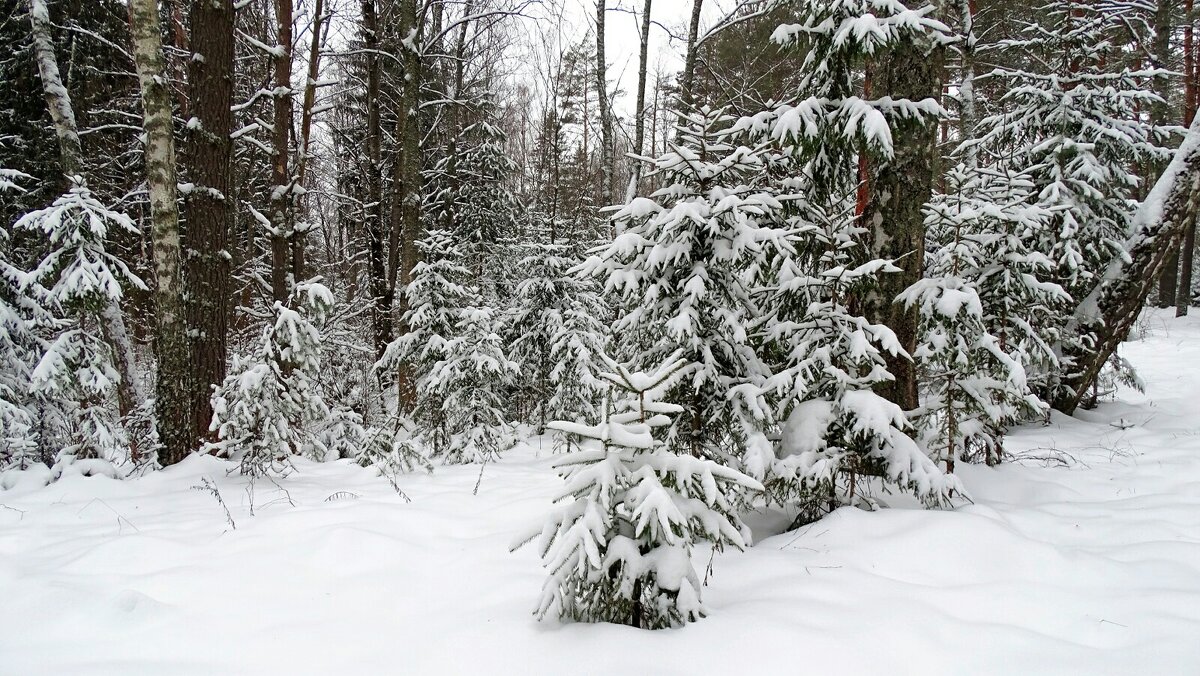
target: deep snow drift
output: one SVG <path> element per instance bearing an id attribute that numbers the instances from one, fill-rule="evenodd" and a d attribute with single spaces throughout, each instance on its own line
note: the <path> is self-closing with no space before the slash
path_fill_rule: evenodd
<path id="1" fill-rule="evenodd" d="M 558 486 L 548 446 L 523 445 L 484 469 L 478 495 L 472 495 L 480 467 L 439 467 L 435 474 L 402 477 L 408 504 L 383 480 L 350 464 L 297 463 L 298 473 L 276 483 L 226 476 L 231 465 L 205 456 L 136 481 L 70 477 L 42 489 L 29 480 L 0 493 L 0 674 L 618 673 L 1005 674 L 1200 674 L 1200 318 L 1180 320 L 1152 312 L 1145 318 L 1146 336 L 1123 349 L 1147 381 L 1147 395 L 1122 390 L 1117 403 L 1013 432 L 1007 447 L 1024 459 L 994 469 L 962 465 L 960 475 L 976 504 L 942 512 L 900 508 L 869 513 L 848 507 L 800 531 L 770 536 L 780 519 L 753 517 L 761 539 L 751 550 L 716 557 L 704 597 L 710 617 L 680 630 L 646 632 L 619 626 L 539 623 L 531 616 L 544 576 L 533 548 L 507 553 L 512 537 L 541 521 Z M 207 478 L 214 482 L 230 516 L 211 493 L 196 489 Z"/>

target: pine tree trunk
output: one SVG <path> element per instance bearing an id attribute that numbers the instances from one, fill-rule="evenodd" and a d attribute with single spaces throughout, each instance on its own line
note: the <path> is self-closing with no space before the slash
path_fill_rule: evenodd
<path id="1" fill-rule="evenodd" d="M 372 320 L 376 358 L 380 360 L 393 337 L 392 312 L 392 294 L 388 291 L 385 249 L 385 225 L 383 216 L 382 171 L 382 134 L 380 100 L 381 69 L 377 52 L 380 46 L 377 10 L 374 0 L 362 0 L 361 5 L 362 23 L 367 81 L 365 105 L 367 114 L 366 127 L 366 149 L 369 162 L 367 181 L 367 192 L 370 205 L 365 211 L 368 240 L 368 287 L 372 300 Z M 392 379 L 384 376 L 385 384 Z"/>
<path id="2" fill-rule="evenodd" d="M 613 186 L 614 154 L 615 148 L 612 115 L 607 88 L 607 67 L 605 47 L 606 30 L 605 26 L 606 0 L 596 0 L 596 80 L 598 109 L 601 125 L 601 174 L 602 178 L 601 199 L 606 205 L 614 200 Z"/>
<path id="3" fill-rule="evenodd" d="M 403 79 L 398 104 L 396 134 L 399 152 L 394 165 L 393 186 L 393 246 L 390 253 L 389 288 L 395 293 L 398 280 L 405 288 L 411 281 L 412 270 L 418 261 L 417 241 L 421 238 L 420 224 L 421 190 L 419 97 L 422 79 L 417 8 L 416 0 L 398 0 L 398 33 L 403 38 L 398 56 L 403 66 Z M 415 404 L 415 393 L 407 364 L 401 364 L 397 372 L 398 403 L 401 410 L 410 411 Z M 406 295 L 401 295 L 400 312 L 407 310 Z M 394 240 L 398 234 L 401 238 L 397 246 Z M 409 327 L 401 326 L 401 332 L 406 333 Z"/>
<path id="4" fill-rule="evenodd" d="M 1154 17 L 1155 36 L 1152 44 L 1154 68 L 1169 68 L 1171 56 L 1172 3 L 1167 0 L 1159 0 Z M 1158 304 L 1162 309 L 1176 304 L 1179 274 L 1179 250 L 1174 250 L 1169 256 L 1160 277 L 1159 284 Z M 1169 124 L 1170 110 L 1168 102 L 1172 83 L 1166 78 L 1158 78 L 1156 93 L 1163 100 L 1154 104 L 1151 111 L 1151 123 L 1157 126 Z M 1151 176 L 1157 177 L 1163 170 L 1163 165 L 1151 166 Z"/>
<path id="5" fill-rule="evenodd" d="M 873 322 L 884 324 L 894 331 L 904 349 L 911 354 L 917 343 L 918 310 L 895 302 L 899 294 L 923 276 L 925 236 L 923 207 L 931 198 L 938 157 L 936 141 L 937 125 L 931 120 L 892 118 L 893 155 L 889 160 L 873 159 L 870 165 L 870 188 L 862 215 L 862 224 L 868 229 L 871 257 L 892 260 L 902 272 L 882 274 L 877 288 L 865 301 L 866 316 Z M 912 100 L 941 99 L 945 48 L 907 40 L 886 54 L 874 59 L 868 67 L 873 96 Z M 907 357 L 886 355 L 887 366 L 895 379 L 880 388 L 881 394 L 907 411 L 918 406 L 917 377 L 913 361 Z"/>
<path id="6" fill-rule="evenodd" d="M 1068 414 L 1073 413 L 1095 382 L 1101 370 L 1137 320 L 1154 285 L 1166 264 L 1170 252 L 1178 248 L 1186 226 L 1194 221 L 1200 211 L 1200 124 L 1194 119 L 1183 144 L 1134 217 L 1133 231 L 1124 248 L 1128 258 L 1123 254 L 1113 259 L 1101 277 L 1101 282 L 1078 306 L 1070 330 L 1080 335 L 1092 336 L 1090 341 L 1071 341 L 1075 347 L 1066 356 L 1079 366 L 1077 371 L 1066 376 L 1064 383 L 1070 391 L 1058 397 L 1053 403 L 1054 408 Z"/>
<path id="7" fill-rule="evenodd" d="M 129 0 L 129 16 L 134 60 L 137 67 L 144 113 L 145 155 L 152 222 L 152 235 L 155 278 L 155 352 L 158 364 L 155 407 L 159 435 L 163 446 L 158 460 L 165 466 L 180 462 L 194 447 L 195 438 L 188 384 L 191 380 L 186 333 L 178 220 L 177 180 L 173 134 L 171 100 L 161 42 L 160 24 L 155 0 Z"/>
<path id="8" fill-rule="evenodd" d="M 639 155 L 643 154 L 644 150 L 646 106 L 645 100 L 648 65 L 648 54 L 649 36 L 651 25 L 651 16 L 652 0 L 644 0 L 641 28 L 639 58 L 638 87 L 636 97 L 634 152 Z M 642 170 L 642 162 L 635 162 L 626 197 L 626 201 L 631 201 L 636 194 Z"/>
<path id="9" fill-rule="evenodd" d="M 228 251 L 229 229 L 233 213 L 231 201 L 232 113 L 234 66 L 234 10 L 232 0 L 193 0 L 190 8 L 191 44 L 194 57 L 189 60 L 188 86 L 195 124 L 189 126 L 184 139 L 182 159 L 189 180 L 195 187 L 186 197 L 184 238 L 188 255 L 185 261 L 185 271 L 189 289 L 187 307 L 190 353 L 194 377 L 190 388 L 192 427 L 192 438 L 207 438 L 212 417 L 211 396 L 213 386 L 223 383 L 227 370 L 227 341 L 231 268 Z"/>
<path id="10" fill-rule="evenodd" d="M 699 36 L 699 28 L 702 11 L 703 0 L 693 0 L 689 26 L 687 50 L 683 72 L 680 77 L 680 98 L 684 111 L 694 103 L 694 86 L 696 65 L 698 56 L 696 46 Z"/>
<path id="11" fill-rule="evenodd" d="M 272 192 L 270 198 L 270 219 L 273 230 L 271 234 L 272 265 L 271 272 L 272 295 L 275 301 L 284 302 L 289 298 L 295 280 L 291 254 L 291 241 L 294 236 L 294 215 L 292 211 L 293 179 L 289 171 L 289 133 L 292 122 L 292 99 L 291 86 L 293 9 L 291 0 L 275 0 L 276 24 L 276 47 L 283 52 L 273 57 L 274 65 L 274 81 L 272 131 Z"/>
<path id="12" fill-rule="evenodd" d="M 1197 79 L 1194 37 L 1194 0 L 1185 0 L 1185 18 L 1183 47 L 1184 51 L 1184 75 L 1185 81 L 1184 126 L 1190 127 L 1194 119 L 1197 105 Z M 1181 253 L 1181 278 L 1177 289 L 1176 308 L 1176 316 L 1184 316 L 1188 314 L 1192 301 L 1192 287 L 1195 245 L 1196 223 L 1194 219 L 1186 224 Z"/>

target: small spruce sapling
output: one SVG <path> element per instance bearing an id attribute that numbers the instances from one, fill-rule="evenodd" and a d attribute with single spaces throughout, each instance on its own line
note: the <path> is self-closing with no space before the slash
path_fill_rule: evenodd
<path id="1" fill-rule="evenodd" d="M 64 317 L 52 323 L 57 331 L 30 376 L 35 392 L 72 401 L 75 407 L 68 440 L 57 456 L 54 477 L 69 468 L 86 474 L 101 473 L 116 477 L 116 467 L 131 457 L 129 439 L 112 402 L 120 379 L 110 347 L 99 335 L 104 310 L 122 299 L 122 283 L 144 290 L 146 285 L 117 257 L 106 250 L 105 243 L 111 228 L 137 233 L 136 225 L 125 215 L 112 211 L 96 199 L 82 182 L 73 182 L 71 188 L 48 207 L 27 214 L 14 222 L 14 228 L 40 232 L 47 237 L 51 250 L 36 267 L 23 278 L 22 291 L 48 311 Z"/>
<path id="2" fill-rule="evenodd" d="M 292 456 L 303 455 L 322 461 L 328 453 L 316 431 L 316 424 L 329 418 L 329 410 L 322 397 L 318 382 L 320 371 L 321 337 L 318 325 L 333 304 L 333 296 L 326 287 L 315 283 L 297 284 L 288 306 L 278 301 L 273 306 L 273 320 L 263 331 L 254 354 L 246 359 L 234 358 L 230 374 L 214 393 L 212 400 L 214 415 L 211 427 L 218 439 L 205 448 L 239 462 L 242 473 L 251 476 L 287 473 L 292 467 Z"/>
<path id="3" fill-rule="evenodd" d="M 675 354 L 652 373 L 631 372 L 620 366 L 601 376 L 612 384 L 613 396 L 598 425 L 556 421 L 549 426 L 577 439 L 581 447 L 555 464 L 567 485 L 556 510 L 541 529 L 531 534 L 517 546 L 536 540 L 549 575 L 535 613 L 540 619 L 553 610 L 564 619 L 585 622 L 610 622 L 650 629 L 676 627 L 703 617 L 702 583 L 692 561 L 695 546 L 705 542 L 718 551 L 728 545 L 742 550 L 749 542 L 749 529 L 740 521 L 735 508 L 744 492 L 761 490 L 761 485 L 751 478 L 712 461 L 674 452 L 653 433 L 670 426 L 670 415 L 679 413 L 682 407 L 659 400 L 689 363 Z"/>

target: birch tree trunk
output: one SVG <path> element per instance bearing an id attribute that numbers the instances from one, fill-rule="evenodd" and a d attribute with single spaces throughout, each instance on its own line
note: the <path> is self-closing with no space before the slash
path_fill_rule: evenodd
<path id="1" fill-rule="evenodd" d="M 158 364 L 155 404 L 159 435 L 163 445 L 159 460 L 164 466 L 179 462 L 193 449 L 195 439 L 188 384 L 190 380 L 182 290 L 175 154 L 172 123 L 171 97 L 162 49 L 157 3 L 153 0 L 129 0 L 129 15 L 134 59 L 137 67 L 143 106 L 143 123 L 146 139 L 145 156 L 152 220 L 152 235 L 155 276 L 155 352 Z"/>
<path id="2" fill-rule="evenodd" d="M 28 0 L 31 34 L 35 57 L 47 107 L 51 117 L 59 146 L 61 168 L 67 180 L 71 181 L 82 172 L 81 160 L 82 156 L 81 144 L 71 100 L 60 74 L 56 55 L 50 33 L 50 19 L 45 0 Z"/>
<path id="3" fill-rule="evenodd" d="M 227 342 L 231 265 L 227 249 L 233 212 L 231 201 L 232 115 L 234 67 L 234 10 L 232 0 L 193 0 L 190 8 L 191 46 L 194 58 L 189 59 L 188 88 L 191 93 L 193 124 L 188 126 L 184 140 L 182 161 L 194 188 L 186 197 L 184 242 L 189 253 L 184 262 L 188 284 L 187 307 L 190 352 L 193 374 L 191 396 L 192 436 L 197 439 L 209 436 L 212 411 L 210 400 L 213 386 L 222 383 L 226 375 Z"/>

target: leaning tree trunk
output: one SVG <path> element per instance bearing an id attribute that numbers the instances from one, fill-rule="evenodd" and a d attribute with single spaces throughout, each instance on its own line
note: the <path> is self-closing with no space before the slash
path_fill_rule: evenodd
<path id="1" fill-rule="evenodd" d="M 1055 399 L 1053 408 L 1069 414 L 1073 413 L 1092 387 L 1104 365 L 1124 340 L 1138 317 L 1171 252 L 1177 249 L 1186 226 L 1196 218 L 1200 204 L 1200 122 L 1194 119 L 1186 138 L 1136 214 L 1123 252 L 1111 260 L 1096 287 L 1078 306 L 1068 330 L 1089 340 L 1071 341 L 1066 361 L 1078 364 L 1076 371 L 1067 375 L 1063 383 L 1070 389 Z"/>
<path id="2" fill-rule="evenodd" d="M 153 252 L 156 283 L 154 295 L 156 306 L 155 349 L 158 365 L 155 406 L 159 435 L 163 445 L 159 459 L 164 466 L 179 462 L 192 450 L 195 438 L 193 420 L 189 410 L 191 402 L 187 386 L 190 374 L 182 291 L 175 155 L 173 136 L 171 98 L 162 49 L 157 3 L 153 0 L 129 0 L 129 15 L 134 59 L 137 67 L 144 112 L 145 154 L 151 211 Z"/>
<path id="3" fill-rule="evenodd" d="M 61 76 L 50 32 L 51 21 L 45 0 L 29 0 L 29 13 L 35 58 L 42 84 L 44 97 L 53 123 L 59 147 L 60 166 L 63 173 L 65 187 L 84 185 L 82 148 L 71 98 Z M 111 301 L 102 311 L 99 318 L 102 332 L 114 355 L 114 364 L 120 377 L 117 388 L 118 404 L 122 417 L 141 405 L 143 398 L 136 372 L 134 350 L 119 306 Z"/>
<path id="4" fill-rule="evenodd" d="M 234 66 L 234 9 L 232 0 L 192 0 L 190 17 L 193 58 L 189 59 L 189 84 L 192 114 L 197 124 L 189 125 L 184 139 L 182 162 L 195 188 L 187 195 L 185 205 L 186 226 L 184 237 L 189 254 L 185 262 L 189 290 L 187 308 L 193 376 L 190 391 L 193 438 L 208 436 L 213 413 L 210 401 L 212 386 L 222 383 L 226 375 L 228 315 L 231 267 L 227 249 L 233 211 L 230 197 L 232 165 L 232 113 Z"/>
<path id="5" fill-rule="evenodd" d="M 876 290 L 864 299 L 866 315 L 873 322 L 884 324 L 895 332 L 902 347 L 910 354 L 915 350 L 918 330 L 918 309 L 895 302 L 896 298 L 923 275 L 925 237 L 923 206 L 931 199 L 937 163 L 937 124 L 927 116 L 892 117 L 893 155 L 886 159 L 873 159 L 869 168 L 869 185 L 862 211 L 862 222 L 868 230 L 872 258 L 892 260 L 901 271 L 882 274 Z M 942 91 L 944 47 L 906 39 L 888 53 L 873 60 L 868 71 L 872 95 L 916 102 L 940 98 Z M 884 355 L 894 380 L 880 387 L 880 394 L 908 411 L 918 406 L 917 377 L 914 362 L 906 355 Z"/>

